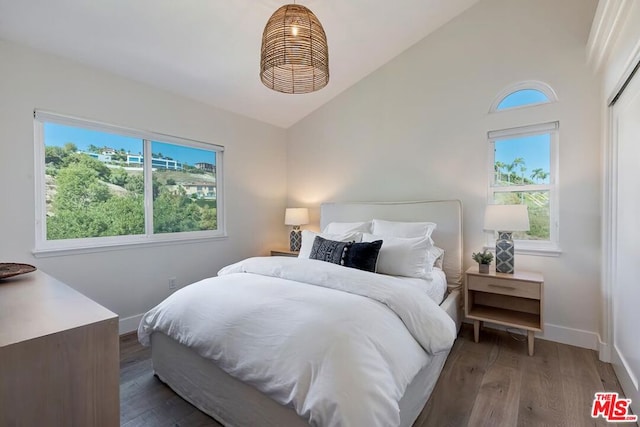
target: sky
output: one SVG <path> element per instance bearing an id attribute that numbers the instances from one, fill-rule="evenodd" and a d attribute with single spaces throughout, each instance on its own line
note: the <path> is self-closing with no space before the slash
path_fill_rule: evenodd
<path id="1" fill-rule="evenodd" d="M 44 123 L 45 143 L 48 146 L 63 146 L 70 141 L 76 145 L 79 151 L 87 151 L 88 147 L 92 144 L 99 147 L 108 147 L 116 150 L 123 149 L 133 154 L 140 154 L 143 150 L 143 143 L 141 139 L 129 137 L 98 131 L 51 123 Z M 152 153 L 162 153 L 163 156 L 172 158 L 186 164 L 193 165 L 199 162 L 204 162 L 215 164 L 215 152 L 172 144 L 152 141 Z"/>
<path id="2" fill-rule="evenodd" d="M 497 108 L 498 111 L 505 109 L 510 108 L 516 107 L 528 104 L 534 104 L 538 103 L 549 102 L 548 97 L 543 93 L 537 90 L 531 89 L 523 89 L 512 93 L 505 97 L 499 104 Z"/>
<path id="3" fill-rule="evenodd" d="M 524 159 L 526 170 L 524 174 L 526 178 L 531 178 L 531 174 L 534 169 L 541 168 L 545 172 L 550 172 L 550 134 L 543 134 L 533 136 L 521 137 L 496 140 L 495 147 L 495 161 L 510 165 L 516 158 L 520 157 Z M 517 91 L 505 97 L 498 106 L 498 110 L 548 101 L 548 97 L 538 90 L 526 89 Z M 519 176 L 521 176 L 520 165 L 513 170 Z M 550 178 L 546 178 L 543 182 L 548 183 Z"/>
<path id="4" fill-rule="evenodd" d="M 109 147 L 117 150 L 122 149 L 133 154 L 143 153 L 143 140 L 114 134 L 51 123 L 45 123 L 45 140 L 47 146 L 62 146 L 68 142 L 72 142 L 82 151 L 86 151 L 90 144 L 100 147 Z M 512 163 L 515 158 L 522 157 L 525 161 L 526 170 L 525 176 L 530 177 L 532 171 L 537 168 L 541 168 L 546 172 L 550 172 L 550 139 L 548 134 L 506 139 L 496 141 L 495 160 L 507 164 Z M 193 165 L 198 162 L 205 162 L 215 164 L 215 152 L 154 141 L 152 145 L 152 153 L 161 153 L 166 157 L 170 157 L 183 163 Z M 546 95 L 536 90 L 526 89 L 517 91 L 505 97 L 498 106 L 498 110 L 547 101 Z M 516 174 L 521 175 L 520 167 L 517 167 Z"/>
<path id="5" fill-rule="evenodd" d="M 550 172 L 550 134 L 539 135 L 498 140 L 495 143 L 495 162 L 499 161 L 505 164 L 510 164 L 518 157 L 524 158 L 526 170 L 524 176 L 530 179 L 533 169 L 542 168 L 544 172 Z M 519 176 L 521 176 L 520 166 L 516 166 L 514 172 Z M 549 177 L 544 182 L 549 182 Z"/>

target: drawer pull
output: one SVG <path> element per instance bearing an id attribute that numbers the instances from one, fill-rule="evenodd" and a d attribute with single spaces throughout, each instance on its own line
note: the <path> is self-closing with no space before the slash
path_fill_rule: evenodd
<path id="1" fill-rule="evenodd" d="M 489 284 L 490 287 L 501 288 L 499 289 L 515 290 L 516 288 L 514 287 L 501 285 L 493 284 Z"/>

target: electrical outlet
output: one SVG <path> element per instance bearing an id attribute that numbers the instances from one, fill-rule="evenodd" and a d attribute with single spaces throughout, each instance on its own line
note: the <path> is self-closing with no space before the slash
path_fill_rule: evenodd
<path id="1" fill-rule="evenodd" d="M 169 285 L 169 290 L 173 290 L 172 291 L 177 289 L 177 281 L 176 277 L 171 277 L 168 279 Z"/>

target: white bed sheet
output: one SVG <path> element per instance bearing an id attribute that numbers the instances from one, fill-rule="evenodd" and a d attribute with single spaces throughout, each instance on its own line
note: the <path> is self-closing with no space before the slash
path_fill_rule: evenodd
<path id="1" fill-rule="evenodd" d="M 394 276 L 396 278 L 409 286 L 419 289 L 424 292 L 437 304 L 441 304 L 443 301 L 447 291 L 447 279 L 444 271 L 436 267 L 434 267 L 431 273 L 431 278 L 429 279 Z"/>

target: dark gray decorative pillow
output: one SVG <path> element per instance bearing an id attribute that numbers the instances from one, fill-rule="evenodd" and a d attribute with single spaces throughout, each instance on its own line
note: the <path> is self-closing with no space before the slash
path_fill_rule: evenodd
<path id="1" fill-rule="evenodd" d="M 375 273 L 376 269 L 378 255 L 382 244 L 382 240 L 371 242 L 358 243 L 350 242 L 341 242 L 328 240 L 316 235 L 309 258 L 329 262 L 347 267 L 359 269 Z"/>
<path id="2" fill-rule="evenodd" d="M 381 240 L 377 240 L 372 242 L 353 243 L 348 247 L 344 257 L 343 258 L 343 266 L 364 270 L 371 272 L 376 272 L 377 261 L 380 249 L 381 249 L 383 241 Z"/>
<path id="3" fill-rule="evenodd" d="M 325 239 L 319 236 L 316 236 L 310 253 L 309 258 L 328 262 L 336 264 L 342 264 L 343 257 L 347 249 L 351 242 L 342 242 Z"/>

